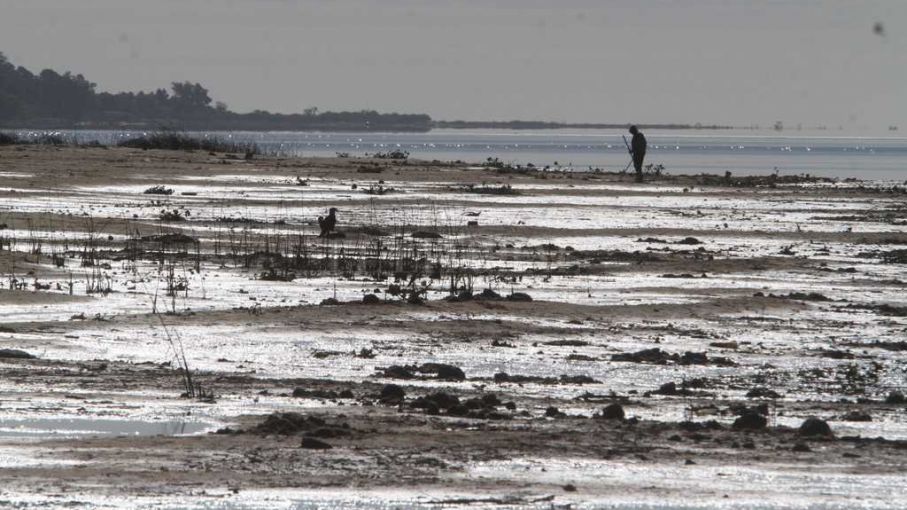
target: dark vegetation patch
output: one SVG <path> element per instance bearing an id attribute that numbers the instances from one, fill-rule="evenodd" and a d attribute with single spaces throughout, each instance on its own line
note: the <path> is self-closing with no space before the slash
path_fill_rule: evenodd
<path id="1" fill-rule="evenodd" d="M 422 410 L 427 414 L 432 415 L 445 414 L 451 416 L 480 419 L 490 419 L 495 420 L 510 419 L 512 415 L 497 408 L 504 407 L 510 411 L 516 410 L 516 405 L 512 402 L 503 403 L 495 394 L 490 393 L 477 397 L 461 400 L 458 396 L 442 391 L 438 391 L 418 397 L 409 404 L 410 408 Z"/>
<path id="2" fill-rule="evenodd" d="M 192 151 L 199 150 L 211 152 L 232 153 L 244 154 L 247 159 L 251 159 L 255 155 L 260 153 L 259 148 L 253 143 L 240 143 L 228 141 L 217 138 L 200 138 L 191 136 L 187 134 L 173 131 L 160 131 L 121 141 L 116 145 L 123 147 L 147 150 L 179 150 Z"/>
<path id="3" fill-rule="evenodd" d="M 882 262 L 888 264 L 907 264 L 907 249 L 896 249 L 892 250 L 882 251 L 877 250 L 860 253 L 857 257 L 866 258 L 876 258 L 881 259 Z"/>
<path id="4" fill-rule="evenodd" d="M 304 434 L 311 437 L 319 437 L 326 438 L 347 436 L 351 435 L 352 430 L 347 423 L 331 424 L 322 418 L 294 412 L 276 412 L 267 416 L 264 421 L 248 431 L 257 434 L 293 435 Z"/>
<path id="5" fill-rule="evenodd" d="M 449 188 L 450 191 L 487 195 L 498 195 L 513 196 L 521 194 L 518 190 L 514 189 L 508 184 L 496 185 L 481 184 L 483 185 L 468 184 Z"/>
<path id="6" fill-rule="evenodd" d="M 813 183 L 834 183 L 835 179 L 813 176 L 807 174 L 801 175 L 783 175 L 773 174 L 765 176 L 744 176 L 734 177 L 729 171 L 723 176 L 708 174 L 703 174 L 690 176 L 695 180 L 696 184 L 704 186 L 719 186 L 745 188 L 760 187 L 766 187 L 773 188 L 779 185 L 791 185 Z"/>
<path id="7" fill-rule="evenodd" d="M 727 366 L 738 366 L 735 362 L 727 358 L 721 357 L 710 357 L 705 353 L 699 353 L 687 351 L 682 356 L 675 353 L 669 353 L 658 348 L 652 348 L 630 353 L 620 353 L 612 355 L 611 360 L 617 362 L 628 362 L 665 365 L 669 363 L 683 365 L 704 365 Z"/>
<path id="8" fill-rule="evenodd" d="M 174 190 L 163 185 L 157 185 L 146 189 L 143 193 L 145 194 L 164 195 L 172 195 L 174 192 Z"/>
<path id="9" fill-rule="evenodd" d="M 494 374 L 493 381 L 499 384 L 503 383 L 524 384 L 528 383 L 535 384 L 553 385 L 560 384 L 578 384 L 576 385 L 600 383 L 600 382 L 588 376 L 580 375 L 573 376 L 567 375 L 562 375 L 558 377 L 531 376 L 523 375 L 512 375 L 503 372 Z"/>
<path id="10" fill-rule="evenodd" d="M 865 310 L 872 311 L 880 315 L 896 317 L 907 317 L 907 307 L 903 306 L 897 306 L 886 304 L 851 304 L 839 309 L 843 310 L 846 309 Z"/>
<path id="11" fill-rule="evenodd" d="M 380 374 L 387 378 L 404 379 L 431 378 L 440 380 L 455 381 L 462 381 L 466 379 L 465 373 L 460 368 L 453 365 L 438 363 L 424 363 L 420 365 L 395 365 L 382 369 Z"/>

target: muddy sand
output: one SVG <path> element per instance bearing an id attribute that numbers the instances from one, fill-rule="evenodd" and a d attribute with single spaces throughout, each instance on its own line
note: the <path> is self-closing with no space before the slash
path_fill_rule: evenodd
<path id="1" fill-rule="evenodd" d="M 621 174 L 553 172 L 452 163 L 353 158 L 307 159 L 103 148 L 0 147 L 0 505 L 20 507 L 289 508 L 901 508 L 907 505 L 907 298 L 907 197 L 902 183 L 655 175 L 642 185 Z M 320 238 L 317 217 L 337 207 L 337 232 Z"/>

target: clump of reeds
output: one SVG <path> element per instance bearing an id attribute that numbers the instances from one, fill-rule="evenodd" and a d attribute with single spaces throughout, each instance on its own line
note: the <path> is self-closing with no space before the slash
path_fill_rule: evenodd
<path id="1" fill-rule="evenodd" d="M 518 195 L 519 191 L 513 188 L 508 184 L 504 184 L 497 186 L 484 184 L 480 185 L 470 184 L 466 184 L 455 188 L 452 190 L 461 192 L 491 195 Z"/>
<path id="2" fill-rule="evenodd" d="M 209 138 L 200 138 L 191 136 L 185 133 L 167 130 L 162 130 L 156 132 L 121 141 L 117 145 L 121 147 L 135 148 L 145 150 L 183 150 L 187 151 L 202 150 L 210 152 L 237 153 L 243 153 L 248 158 L 261 152 L 255 143 L 239 143 L 220 139 L 215 137 Z"/>

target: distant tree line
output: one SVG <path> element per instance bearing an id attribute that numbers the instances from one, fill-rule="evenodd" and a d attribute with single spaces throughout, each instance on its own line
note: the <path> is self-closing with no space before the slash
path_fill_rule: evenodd
<path id="1" fill-rule="evenodd" d="M 200 83 L 174 82 L 169 90 L 160 88 L 152 92 L 122 92 L 118 93 L 96 92 L 96 85 L 80 74 L 58 73 L 47 68 L 36 75 L 24 67 L 14 65 L 0 52 L 0 127 L 50 129 L 79 128 L 153 128 L 166 127 L 187 130 L 273 130 L 376 131 L 429 131 L 433 121 L 427 114 L 387 114 L 368 110 L 353 112 L 319 112 L 313 107 L 300 114 L 281 114 L 258 110 L 243 114 L 231 112 L 223 102 L 214 103 L 207 90 Z"/>

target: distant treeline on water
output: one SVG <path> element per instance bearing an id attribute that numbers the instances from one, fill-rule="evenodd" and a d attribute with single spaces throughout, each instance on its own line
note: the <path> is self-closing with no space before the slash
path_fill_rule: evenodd
<path id="1" fill-rule="evenodd" d="M 617 128 L 627 124 L 576 124 L 528 121 L 485 122 L 481 121 L 435 121 L 427 114 L 381 113 L 369 110 L 350 112 L 320 112 L 315 108 L 309 108 L 302 113 L 283 114 L 257 110 L 250 113 L 231 112 L 225 103 L 213 100 L 205 87 L 198 83 L 173 82 L 170 89 L 159 88 L 151 92 L 96 92 L 96 85 L 80 74 L 62 73 L 46 69 L 36 75 L 24 67 L 13 65 L 0 51 L 0 128 L 61 129 L 145 129 L 283 131 L 358 131 L 425 132 L 435 128 L 458 129 L 546 129 L 569 128 Z M 648 125 L 668 129 L 714 129 L 723 127 L 679 124 Z"/>

